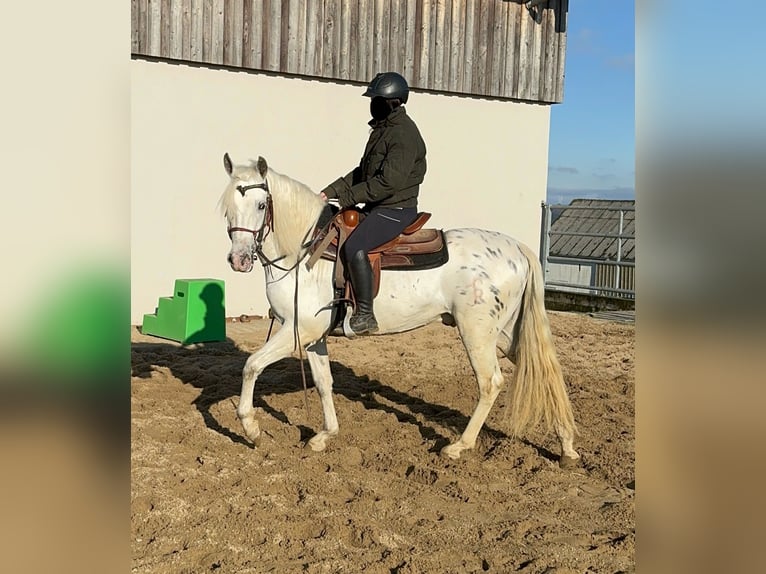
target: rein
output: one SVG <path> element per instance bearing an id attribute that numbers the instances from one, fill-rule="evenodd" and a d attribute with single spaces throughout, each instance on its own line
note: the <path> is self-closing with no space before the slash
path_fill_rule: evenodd
<path id="1" fill-rule="evenodd" d="M 263 183 L 235 187 L 244 196 L 247 190 L 256 188 L 265 190 L 267 194 L 266 211 L 263 222 L 258 230 L 239 227 L 229 227 L 227 231 L 230 239 L 233 231 L 238 231 L 250 233 L 254 236 L 254 243 L 252 251 L 252 255 L 260 261 L 263 267 L 274 267 L 286 273 L 295 270 L 294 321 L 293 328 L 296 343 L 294 349 L 298 348 L 304 394 L 304 404 L 309 417 L 310 413 L 306 377 L 298 324 L 298 309 L 299 265 L 309 252 L 304 251 L 289 269 L 281 266 L 276 263 L 285 258 L 285 254 L 273 260 L 267 257 L 262 250 L 263 243 L 273 228 L 274 210 L 272 196 L 266 179 Z M 308 247 L 313 243 L 306 241 L 315 229 L 314 225 L 306 233 L 301 244 L 302 250 Z M 269 340 L 274 320 L 273 316 L 266 341 Z"/>

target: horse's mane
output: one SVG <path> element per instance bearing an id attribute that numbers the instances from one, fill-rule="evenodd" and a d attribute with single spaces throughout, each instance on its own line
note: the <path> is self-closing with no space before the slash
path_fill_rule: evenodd
<path id="1" fill-rule="evenodd" d="M 279 253 L 288 256 L 298 255 L 302 243 L 311 237 L 304 237 L 310 228 L 317 220 L 326 203 L 306 185 L 274 170 L 269 166 L 266 176 L 273 202 L 273 228 L 272 232 Z M 241 178 L 246 179 L 257 173 L 256 163 L 252 161 L 250 165 L 234 167 L 232 180 L 225 190 L 219 202 L 219 206 L 224 216 L 235 207 L 236 179 Z"/>

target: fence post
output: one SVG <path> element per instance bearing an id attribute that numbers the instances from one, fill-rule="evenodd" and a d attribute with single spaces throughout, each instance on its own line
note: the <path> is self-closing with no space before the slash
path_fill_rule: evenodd
<path id="1" fill-rule="evenodd" d="M 550 247 L 550 234 L 551 220 L 550 213 L 551 213 L 550 206 L 545 201 L 541 202 L 542 214 L 541 236 L 540 255 L 539 254 L 543 277 L 543 283 L 545 284 L 547 277 L 546 271 L 547 271 L 548 256 Z"/>
<path id="2" fill-rule="evenodd" d="M 622 258 L 622 239 L 624 219 L 624 211 L 621 209 L 619 212 L 619 227 L 618 236 L 617 259 L 615 278 L 615 283 L 614 287 L 617 289 L 620 289 L 621 281 L 621 274 Z"/>

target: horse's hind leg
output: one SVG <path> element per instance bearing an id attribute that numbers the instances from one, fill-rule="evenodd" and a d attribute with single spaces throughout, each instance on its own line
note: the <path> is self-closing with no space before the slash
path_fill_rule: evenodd
<path id="1" fill-rule="evenodd" d="M 307 446 L 316 451 L 324 450 L 328 439 L 337 435 L 339 427 L 332 395 L 332 387 L 333 381 L 330 368 L 330 363 L 325 340 L 321 340 L 310 346 L 307 350 L 307 354 L 314 382 L 320 397 L 323 414 L 323 429 L 308 441 Z"/>
<path id="2" fill-rule="evenodd" d="M 504 379 L 495 352 L 495 339 L 489 335 L 481 336 L 474 336 L 461 330 L 461 333 L 466 350 L 477 379 L 479 390 L 479 401 L 466 427 L 459 440 L 443 448 L 441 454 L 453 459 L 459 458 L 462 451 L 474 447 L 479 433 L 504 383 Z"/>
<path id="3" fill-rule="evenodd" d="M 574 437 L 574 433 L 563 426 L 564 425 L 557 424 L 555 429 L 561 444 L 562 454 L 560 460 L 560 466 L 565 469 L 579 466 L 580 455 L 575 450 L 573 446 Z"/>
<path id="4" fill-rule="evenodd" d="M 243 380 L 237 414 L 242 424 L 247 437 L 257 445 L 260 434 L 260 429 L 254 413 L 253 402 L 254 387 L 257 378 L 266 367 L 290 355 L 293 347 L 293 335 L 290 329 L 280 329 L 263 347 L 247 359 L 243 372 Z"/>

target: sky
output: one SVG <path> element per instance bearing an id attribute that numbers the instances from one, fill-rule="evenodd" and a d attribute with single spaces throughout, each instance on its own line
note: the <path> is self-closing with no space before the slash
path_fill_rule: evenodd
<path id="1" fill-rule="evenodd" d="M 635 6 L 633 0 L 570 0 L 569 6 L 563 102 L 551 107 L 547 201 L 551 203 L 566 203 L 575 198 L 635 199 Z"/>

